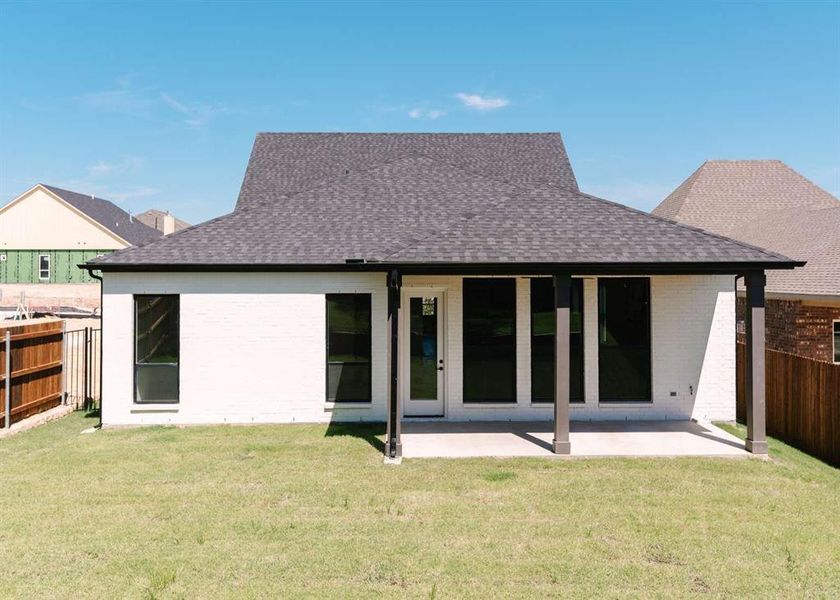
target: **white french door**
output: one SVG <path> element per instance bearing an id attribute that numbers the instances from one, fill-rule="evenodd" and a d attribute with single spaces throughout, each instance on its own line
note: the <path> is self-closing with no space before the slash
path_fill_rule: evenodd
<path id="1" fill-rule="evenodd" d="M 445 376 L 445 338 L 444 334 L 445 316 L 444 294 L 439 291 L 430 291 L 404 289 L 401 313 L 403 317 L 401 336 L 402 346 L 403 415 L 410 417 L 440 417 L 444 416 Z"/>

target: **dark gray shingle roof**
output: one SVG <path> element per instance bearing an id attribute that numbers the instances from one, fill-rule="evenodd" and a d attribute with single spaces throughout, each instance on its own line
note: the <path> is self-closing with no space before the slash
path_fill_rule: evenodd
<path id="1" fill-rule="evenodd" d="M 636 263 L 749 262 L 779 263 L 787 258 L 590 196 L 568 187 L 505 182 L 428 156 L 409 156 L 365 170 L 339 174 L 319 186 L 272 201 L 255 202 L 232 213 L 173 234 L 143 248 L 129 248 L 94 261 L 104 265 L 343 265 L 349 259 L 401 263 L 610 263 L 623 265 Z"/>
<path id="2" fill-rule="evenodd" d="M 131 244 L 137 246 L 151 242 L 161 237 L 161 233 L 155 229 L 147 226 L 130 217 L 129 213 L 107 200 L 66 190 L 52 186 L 41 184 L 45 188 L 60 197 L 66 202 L 115 234 L 124 239 Z"/>
<path id="3" fill-rule="evenodd" d="M 459 167 L 464 171 L 486 175 L 497 180 L 579 190 L 560 133 L 503 134 L 448 134 L 434 133 L 402 134 L 370 133 L 259 133 L 256 138 L 237 203 L 237 209 L 249 207 L 262 202 L 276 202 L 284 197 L 319 185 L 350 172 L 364 171 L 387 162 L 409 157 L 427 157 Z"/>

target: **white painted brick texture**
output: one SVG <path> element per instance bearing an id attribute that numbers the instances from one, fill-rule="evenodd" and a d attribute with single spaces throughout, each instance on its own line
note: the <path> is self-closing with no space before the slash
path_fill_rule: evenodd
<path id="1" fill-rule="evenodd" d="M 384 274 L 264 273 L 174 273 L 166 274 L 106 274 L 104 292 L 104 391 L 103 418 L 105 425 L 228 423 L 318 422 L 334 420 L 384 420 L 387 388 L 387 298 Z M 572 406 L 572 419 L 734 419 L 735 401 L 734 295 L 731 277 L 721 276 L 652 277 L 651 281 L 653 392 L 652 404 L 617 407 L 599 405 L 597 351 L 597 284 L 593 277 L 584 281 L 585 404 Z M 431 287 L 446 290 L 446 418 L 453 420 L 552 419 L 552 407 L 530 405 L 530 290 L 528 278 L 517 279 L 517 403 L 511 406 L 473 407 L 462 403 L 462 286 L 460 277 L 405 277 L 406 287 Z M 150 410 L 133 404 L 133 298 L 134 293 L 175 293 L 181 296 L 181 401 L 174 410 Z M 372 293 L 372 349 L 373 403 L 363 408 L 332 407 L 325 402 L 325 293 Z"/>

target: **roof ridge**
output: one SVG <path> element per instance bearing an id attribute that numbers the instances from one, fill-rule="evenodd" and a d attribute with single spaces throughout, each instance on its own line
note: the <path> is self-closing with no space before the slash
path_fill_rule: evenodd
<path id="1" fill-rule="evenodd" d="M 98 200 L 106 202 L 113 204 L 122 210 L 124 210 L 112 201 L 95 195 L 96 194 L 88 194 L 83 192 L 79 192 L 56 186 L 39 182 L 38 184 L 60 195 L 59 191 L 60 192 L 82 196 L 92 199 Z"/>
<path id="2" fill-rule="evenodd" d="M 327 132 L 321 131 L 260 131 L 255 135 L 304 135 L 321 136 L 344 135 L 410 136 L 418 136 L 430 135 L 441 136 L 514 136 L 553 135 L 562 136 L 561 132 L 557 131 L 525 131 L 503 132 L 435 132 L 431 131 L 417 132 L 407 132 L 340 131 Z"/>

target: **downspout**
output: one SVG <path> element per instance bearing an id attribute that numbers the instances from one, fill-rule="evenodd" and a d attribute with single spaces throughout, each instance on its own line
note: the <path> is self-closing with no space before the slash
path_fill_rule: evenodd
<path id="1" fill-rule="evenodd" d="M 736 424 L 738 420 L 737 414 L 738 398 L 738 374 L 739 370 L 738 353 L 738 324 L 737 309 L 738 297 L 737 292 L 738 280 L 744 278 L 743 274 L 735 275 L 734 284 L 735 316 L 736 332 L 735 357 L 735 373 L 736 383 L 735 387 L 736 405 Z"/>
<path id="2" fill-rule="evenodd" d="M 737 303 L 738 299 L 737 290 L 738 280 L 743 279 L 744 275 L 740 274 L 735 276 L 733 292 L 734 292 L 735 305 L 736 329 L 736 345 L 737 343 L 737 338 L 738 334 L 737 325 L 738 321 L 737 314 Z"/>
<path id="3" fill-rule="evenodd" d="M 99 389 L 100 393 L 99 422 L 98 428 L 102 429 L 103 419 L 102 407 L 103 399 L 103 360 L 104 356 L 103 352 L 104 346 L 104 333 L 103 286 L 103 279 L 101 275 L 96 275 L 93 273 L 93 269 L 88 269 L 88 274 L 93 278 L 99 281 L 100 291 L 100 338 Z"/>

